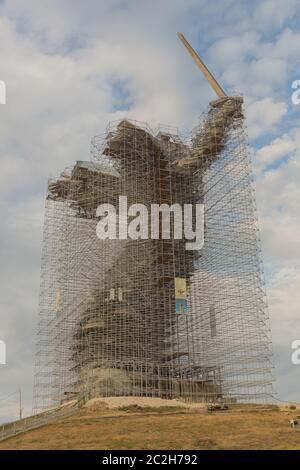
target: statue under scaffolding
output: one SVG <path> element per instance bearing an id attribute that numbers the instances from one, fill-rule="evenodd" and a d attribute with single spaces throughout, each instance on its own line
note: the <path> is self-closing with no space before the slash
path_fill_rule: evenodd
<path id="1" fill-rule="evenodd" d="M 189 140 L 183 139 L 176 133 L 162 130 L 155 134 L 146 125 L 126 120 L 110 125 L 105 136 L 92 139 L 92 161 L 77 161 L 73 168 L 63 172 L 59 178 L 49 181 L 46 204 L 42 264 L 34 404 L 36 412 L 72 399 L 83 400 L 100 396 L 145 396 L 202 401 L 244 401 L 269 399 L 272 395 L 272 355 L 266 303 L 262 280 L 262 267 L 249 158 L 245 137 L 242 98 L 224 96 L 211 103 L 208 112 Z M 169 238 L 100 240 L 96 234 L 98 206 L 106 202 L 118 208 L 119 196 L 127 196 L 128 205 L 139 203 L 150 209 L 150 205 L 205 204 L 204 247 L 196 250 L 186 250 L 184 239 Z"/>

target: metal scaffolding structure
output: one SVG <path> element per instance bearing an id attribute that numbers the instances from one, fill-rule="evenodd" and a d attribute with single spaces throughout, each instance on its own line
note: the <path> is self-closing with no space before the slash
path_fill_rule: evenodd
<path id="1" fill-rule="evenodd" d="M 262 279 L 262 266 L 249 155 L 247 150 L 241 97 L 224 97 L 211 103 L 208 112 L 188 140 L 162 129 L 156 135 L 144 124 L 126 120 L 109 125 L 106 135 L 92 139 L 92 161 L 78 161 L 56 179 L 49 181 L 45 216 L 34 398 L 35 412 L 73 399 L 84 400 L 100 396 L 147 396 L 202 401 L 242 401 L 271 399 L 272 393 L 272 354 L 266 302 Z M 96 213 L 99 204 L 109 203 L 118 208 L 120 196 L 126 196 L 128 205 L 142 204 L 150 210 L 153 204 L 162 205 L 204 204 L 204 247 L 196 250 L 186 250 L 185 239 L 177 239 L 171 229 L 170 239 L 163 238 L 160 229 L 157 238 L 132 239 L 121 233 L 121 239 L 102 240 L 97 237 L 96 230 L 99 219 Z"/>

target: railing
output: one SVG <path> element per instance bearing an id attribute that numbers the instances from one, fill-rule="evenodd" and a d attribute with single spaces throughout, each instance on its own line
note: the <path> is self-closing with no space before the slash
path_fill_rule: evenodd
<path id="1" fill-rule="evenodd" d="M 0 441 L 27 431 L 32 430 L 51 423 L 63 418 L 70 416 L 78 412 L 79 406 L 77 401 L 58 408 L 40 413 L 36 415 L 16 421 L 0 426 Z"/>

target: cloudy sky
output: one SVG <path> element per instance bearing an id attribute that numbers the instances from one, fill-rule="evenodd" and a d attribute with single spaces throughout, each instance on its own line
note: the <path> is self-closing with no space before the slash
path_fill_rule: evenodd
<path id="1" fill-rule="evenodd" d="M 0 366 L 0 422 L 17 415 L 17 395 L 2 399 L 21 386 L 26 414 L 31 410 L 35 331 L 37 320 L 40 259 L 44 201 L 47 179 L 54 176 L 77 159 L 89 159 L 89 144 L 92 136 L 103 132 L 108 122 L 125 116 L 147 122 L 154 128 L 161 123 L 187 130 L 194 126 L 214 94 L 176 37 L 176 31 L 183 31 L 226 90 L 240 92 L 245 96 L 250 147 L 256 180 L 257 198 L 275 357 L 278 399 L 300 401 L 300 366 L 291 365 L 291 342 L 300 338 L 300 214 L 300 107 L 291 103 L 292 82 L 300 78 L 300 5 L 298 0 L 265 0 L 261 1 L 161 0 L 0 0 L 0 78 L 7 84 L 7 105 L 0 105 L 0 170 L 1 209 L 0 337 L 7 345 L 7 365 Z"/>

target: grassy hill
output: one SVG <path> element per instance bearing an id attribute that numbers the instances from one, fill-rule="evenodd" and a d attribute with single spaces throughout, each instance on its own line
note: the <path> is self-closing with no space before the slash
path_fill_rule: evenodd
<path id="1" fill-rule="evenodd" d="M 294 418 L 300 410 L 291 410 L 287 407 L 283 410 L 275 406 L 233 406 L 229 411 L 215 412 L 208 412 L 203 409 L 162 406 L 158 408 L 148 407 L 142 408 L 137 405 L 132 405 L 114 409 L 83 409 L 75 415 L 0 442 L 0 449 L 104 449 L 109 450 L 124 449 L 171 449 L 175 450 L 184 449 L 300 449 L 300 428 L 293 429 L 289 428 L 289 419 Z"/>

